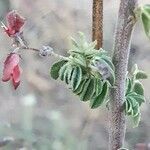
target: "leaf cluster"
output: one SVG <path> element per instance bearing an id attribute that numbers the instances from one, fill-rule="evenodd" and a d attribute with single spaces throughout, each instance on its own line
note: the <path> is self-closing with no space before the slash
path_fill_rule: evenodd
<path id="1" fill-rule="evenodd" d="M 95 49 L 96 43 L 96 41 L 91 43 L 87 42 L 83 33 L 79 33 L 79 40 L 77 41 L 73 38 L 71 38 L 72 43 L 72 47 L 71 48 L 68 52 L 69 56 L 65 60 L 61 60 L 53 64 L 53 65 L 50 72 L 52 78 L 56 80 L 56 79 L 60 79 L 60 80 L 65 82 L 72 91 L 75 94 L 79 96 L 81 101 L 90 101 L 90 107 L 92 108 L 96 108 L 98 107 L 106 101 L 108 92 L 110 86 L 114 86 L 113 85 L 115 81 L 114 68 L 114 66 L 111 60 L 111 59 L 103 49 L 97 50 Z"/>
<path id="2" fill-rule="evenodd" d="M 149 39 L 150 37 L 150 4 L 146 4 L 142 6 L 137 9 L 136 13 L 137 17 L 138 15 L 141 20 L 146 34 Z"/>
<path id="3" fill-rule="evenodd" d="M 146 73 L 141 70 L 138 69 L 137 65 L 134 65 L 133 69 L 132 70 L 131 76 L 128 76 L 126 80 L 126 99 L 124 103 L 124 108 L 126 115 L 131 116 L 133 121 L 133 124 L 135 127 L 138 126 L 140 119 L 140 115 L 141 115 L 140 111 L 140 107 L 145 101 L 144 93 L 144 89 L 142 83 L 139 81 L 142 79 L 146 79 L 147 77 Z"/>

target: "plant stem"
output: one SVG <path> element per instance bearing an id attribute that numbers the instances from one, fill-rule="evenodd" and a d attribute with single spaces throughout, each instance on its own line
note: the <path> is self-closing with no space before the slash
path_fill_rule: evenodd
<path id="1" fill-rule="evenodd" d="M 53 56 L 59 59 L 61 59 L 68 60 L 69 58 L 58 54 L 52 51 L 49 53 L 49 56 Z M 23 47 L 22 49 L 33 51 L 38 52 L 39 54 L 40 50 L 39 49 L 27 47 Z"/>
<path id="2" fill-rule="evenodd" d="M 22 49 L 29 50 L 37 52 L 41 51 L 39 49 L 27 47 L 23 47 Z"/>
<path id="3" fill-rule="evenodd" d="M 112 88 L 110 92 L 110 102 L 109 119 L 110 123 L 109 134 L 109 150 L 117 150 L 122 147 L 123 147 L 125 136 L 126 125 L 125 118 L 125 113 L 124 113 L 122 108 L 125 98 L 125 84 L 127 68 L 128 64 L 128 60 L 130 49 L 131 36 L 135 22 L 136 22 L 134 13 L 133 12 L 136 6 L 137 6 L 137 1 L 139 0 L 121 0 L 118 17 L 118 20 L 116 28 L 115 40 L 114 45 L 114 49 L 113 62 L 115 66 L 115 73 L 116 79 L 115 84 L 115 88 Z"/>
<path id="4" fill-rule="evenodd" d="M 103 45 L 103 0 L 93 0 L 93 15 L 92 17 L 93 21 L 92 25 L 93 23 L 92 28 L 92 39 L 93 41 L 97 40 L 97 42 L 96 49 L 100 49 Z"/>

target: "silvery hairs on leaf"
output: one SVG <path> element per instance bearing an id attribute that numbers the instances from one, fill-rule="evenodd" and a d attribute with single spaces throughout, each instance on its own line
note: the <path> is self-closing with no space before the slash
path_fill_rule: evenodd
<path id="1" fill-rule="evenodd" d="M 108 68 L 105 64 L 101 64 L 103 63 L 97 61 L 97 62 L 94 63 L 94 66 L 98 68 L 99 71 L 102 76 L 102 77 L 104 80 L 110 77 L 110 73 Z"/>
<path id="2" fill-rule="evenodd" d="M 53 48 L 49 46 L 44 46 L 40 49 L 39 54 L 41 57 L 45 57 L 51 55 L 52 51 L 53 53 Z"/>

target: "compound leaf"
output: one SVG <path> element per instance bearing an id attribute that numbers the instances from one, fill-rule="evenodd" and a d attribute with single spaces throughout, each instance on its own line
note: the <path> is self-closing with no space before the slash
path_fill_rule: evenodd
<path id="1" fill-rule="evenodd" d="M 144 90 L 143 86 L 139 81 L 135 81 L 133 89 L 134 92 L 140 95 L 143 95 L 144 97 Z"/>
<path id="2" fill-rule="evenodd" d="M 109 89 L 108 85 L 107 80 L 103 85 L 102 91 L 99 95 L 95 97 L 90 100 L 90 105 L 92 109 L 99 107 L 104 101 L 105 100 L 108 93 L 108 87 Z"/>
<path id="3" fill-rule="evenodd" d="M 80 84 L 82 80 L 82 71 L 81 67 L 77 66 L 75 66 L 72 73 L 71 81 L 71 85 L 73 90 L 76 90 Z"/>
<path id="4" fill-rule="evenodd" d="M 59 61 L 53 64 L 51 68 L 50 73 L 51 77 L 56 80 L 57 78 L 58 80 L 59 75 L 59 71 L 64 64 L 68 62 L 66 60 L 62 60 L 60 61 Z"/>

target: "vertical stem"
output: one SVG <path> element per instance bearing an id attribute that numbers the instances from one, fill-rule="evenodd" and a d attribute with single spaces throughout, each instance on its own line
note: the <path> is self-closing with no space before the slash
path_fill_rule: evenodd
<path id="1" fill-rule="evenodd" d="M 93 41 L 97 40 L 97 42 L 96 49 L 100 49 L 102 47 L 103 43 L 103 0 L 93 0 L 93 13 L 92 20 L 93 18 L 92 29 L 92 39 Z"/>
<path id="2" fill-rule="evenodd" d="M 123 147 L 125 136 L 126 123 L 125 120 L 125 114 L 122 109 L 122 106 L 124 102 L 125 98 L 125 82 L 127 69 L 129 53 L 130 51 L 130 47 L 131 37 L 135 21 L 136 23 L 133 11 L 135 9 L 138 0 L 121 0 L 118 16 L 118 20 L 117 25 L 115 37 L 114 48 L 113 62 L 115 66 L 115 75 L 116 77 L 115 86 L 110 92 L 110 105 L 109 116 L 110 126 L 109 131 L 110 129 L 109 136 L 109 150 L 117 150 L 122 147 Z"/>

